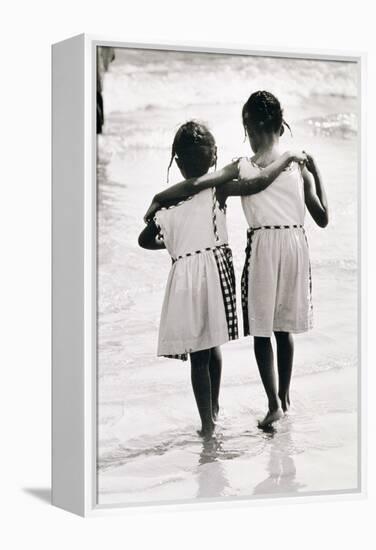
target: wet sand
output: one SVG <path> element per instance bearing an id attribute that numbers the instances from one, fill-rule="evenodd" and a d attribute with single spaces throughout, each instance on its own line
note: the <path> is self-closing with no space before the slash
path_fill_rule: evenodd
<path id="1" fill-rule="evenodd" d="M 263 432 L 256 426 L 264 411 L 264 397 L 258 385 L 225 385 L 222 394 L 222 409 L 215 437 L 205 444 L 194 432 L 194 425 L 179 426 L 177 421 L 175 431 L 168 430 L 174 414 L 174 407 L 179 408 L 181 400 L 192 396 L 177 396 L 167 401 L 165 427 L 159 418 L 157 428 L 153 420 L 154 405 L 144 409 L 145 418 L 138 419 L 138 425 L 143 427 L 143 435 L 135 433 L 134 418 L 123 418 L 118 429 L 134 432 L 128 443 L 131 449 L 119 448 L 116 458 L 117 468 L 111 468 L 111 460 L 104 460 L 99 480 L 100 503 L 135 503 L 229 497 L 277 496 L 313 493 L 321 491 L 352 491 L 357 489 L 357 472 L 354 466 L 354 457 L 357 453 L 356 435 L 357 427 L 356 400 L 353 389 L 357 384 L 357 375 L 355 367 L 336 372 L 332 371 L 294 379 L 293 405 L 290 411 L 275 427 L 275 431 Z M 227 362 L 236 361 L 238 350 L 225 352 Z M 154 441 L 153 448 L 149 446 L 151 437 Z"/>

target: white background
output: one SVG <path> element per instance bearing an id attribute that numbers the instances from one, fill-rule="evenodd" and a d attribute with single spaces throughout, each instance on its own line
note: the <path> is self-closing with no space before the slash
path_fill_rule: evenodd
<path id="1" fill-rule="evenodd" d="M 376 488 L 375 353 L 372 345 L 374 338 L 373 310 L 375 306 L 373 205 L 375 201 L 375 159 L 376 45 L 372 2 L 268 0 L 264 2 L 204 0 L 119 1 L 107 0 L 49 2 L 35 1 L 3 3 L 0 34 L 2 67 L 0 91 L 1 187 L 0 207 L 1 263 L 0 305 L 1 317 L 0 347 L 1 355 L 0 399 L 1 415 L 0 447 L 1 513 L 0 544 L 5 548 L 106 548 L 128 547 L 132 549 L 155 548 L 262 548 L 361 548 L 365 550 L 375 547 Z M 369 288 L 368 292 L 369 324 L 368 377 L 369 487 L 367 500 L 357 501 L 266 505 L 181 512 L 138 512 L 84 520 L 52 507 L 47 503 L 50 474 L 50 44 L 81 32 L 127 41 L 171 42 L 182 43 L 190 41 L 281 48 L 359 50 L 368 52 L 368 126 Z"/>

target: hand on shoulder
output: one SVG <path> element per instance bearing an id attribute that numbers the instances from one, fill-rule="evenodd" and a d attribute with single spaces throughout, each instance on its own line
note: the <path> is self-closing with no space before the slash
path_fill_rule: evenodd
<path id="1" fill-rule="evenodd" d="M 154 198 L 149 207 L 146 213 L 143 218 L 145 223 L 147 223 L 151 220 L 152 220 L 156 213 L 161 207 L 157 200 Z"/>
<path id="2" fill-rule="evenodd" d="M 292 162 L 296 162 L 302 166 L 303 166 L 307 163 L 308 157 L 308 155 L 304 152 L 306 151 L 296 150 L 289 150 L 291 151 L 287 151 L 287 155 Z"/>
<path id="3" fill-rule="evenodd" d="M 314 159 L 312 155 L 306 153 L 306 155 L 307 159 L 305 164 L 308 171 L 312 173 L 314 173 L 316 170 L 316 164 Z"/>

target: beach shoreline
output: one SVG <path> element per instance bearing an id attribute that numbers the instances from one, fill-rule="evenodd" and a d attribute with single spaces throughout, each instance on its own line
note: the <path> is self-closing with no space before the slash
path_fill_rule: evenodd
<path id="1" fill-rule="evenodd" d="M 352 367 L 295 378 L 292 385 L 293 408 L 275 427 L 275 432 L 263 432 L 257 428 L 257 420 L 263 415 L 265 398 L 260 383 L 241 388 L 224 385 L 222 392 L 222 412 L 213 443 L 203 443 L 195 433 L 193 425 L 183 426 L 181 435 L 176 426 L 176 440 L 160 444 L 150 448 L 153 438 L 146 433 L 128 442 L 133 449 L 133 457 L 119 449 L 114 461 L 104 467 L 99 479 L 99 504 L 114 503 L 126 504 L 228 497 L 276 496 L 341 491 L 353 492 L 357 489 L 358 475 L 353 459 L 357 452 L 357 424 L 356 399 L 357 373 Z M 123 417 L 121 431 L 127 429 Z M 342 397 L 340 406 L 337 401 L 339 392 Z M 231 350 L 225 359 L 231 362 Z"/>

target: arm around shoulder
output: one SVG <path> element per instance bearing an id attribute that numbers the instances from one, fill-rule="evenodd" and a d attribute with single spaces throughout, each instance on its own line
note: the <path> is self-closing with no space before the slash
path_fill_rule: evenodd
<path id="1" fill-rule="evenodd" d="M 271 185 L 274 181 L 288 165 L 290 162 L 295 161 L 300 162 L 305 160 L 305 153 L 287 151 L 272 163 L 262 169 L 255 165 L 254 166 L 254 173 L 245 178 L 242 177 L 236 182 L 225 183 L 222 189 L 229 196 L 245 196 L 255 194 L 261 192 Z"/>
<path id="2" fill-rule="evenodd" d="M 206 189 L 219 186 L 238 177 L 238 162 L 234 162 L 217 171 L 208 173 L 198 177 L 187 179 L 166 189 L 154 196 L 153 202 L 161 206 L 165 206 L 172 202 L 185 199 Z"/>

